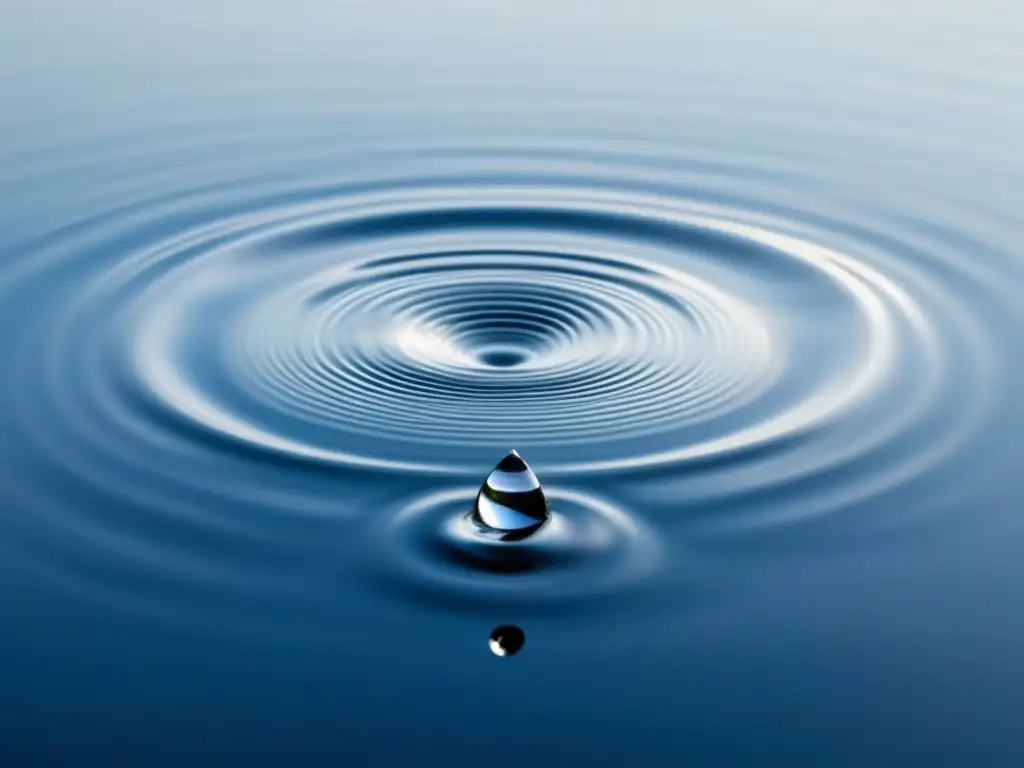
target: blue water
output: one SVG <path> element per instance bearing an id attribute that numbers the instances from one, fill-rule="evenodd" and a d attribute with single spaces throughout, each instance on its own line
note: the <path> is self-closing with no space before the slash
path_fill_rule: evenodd
<path id="1" fill-rule="evenodd" d="M 1020 765 L 1024 759 L 1024 518 L 1024 13 L 1013 4 L 726 2 L 272 2 L 77 3 L 37 0 L 0 9 L 0 764 L 388 764 L 511 765 Z M 461 519 L 493 465 L 515 447 L 545 487 L 554 517 L 537 540 L 517 543 L 516 568 L 487 568 Z M 491 655 L 487 636 L 500 624 L 520 625 L 527 643 L 512 659 Z"/>

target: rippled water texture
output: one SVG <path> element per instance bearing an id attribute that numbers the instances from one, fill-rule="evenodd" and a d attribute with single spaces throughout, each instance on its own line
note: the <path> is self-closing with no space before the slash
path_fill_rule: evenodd
<path id="1" fill-rule="evenodd" d="M 1018 716 L 1024 704 L 1023 528 L 1019 520 L 1024 444 L 1023 166 L 1024 17 L 1012 8 L 743 6 L 697 12 L 682 5 L 400 3 L 388 10 L 367 4 L 138 8 L 107 0 L 85 10 L 48 3 L 0 12 L 0 344 L 5 372 L 0 381 L 0 753 L 6 766 L 41 758 L 357 763 L 487 756 L 487 762 L 563 764 L 575 759 L 645 765 L 949 761 L 1017 765 L 1024 754 Z M 519 541 L 485 536 L 467 515 L 488 473 L 514 447 L 538 475 L 551 519 Z M 513 660 L 490 653 L 489 633 L 511 624 L 530 639 Z"/>

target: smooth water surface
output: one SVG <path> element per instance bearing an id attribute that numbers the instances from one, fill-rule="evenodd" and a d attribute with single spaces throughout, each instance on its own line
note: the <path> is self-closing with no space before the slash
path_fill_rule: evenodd
<path id="1" fill-rule="evenodd" d="M 42 0 L 0 7 L 0 655 L 0 763 L 125 764 L 505 764 L 723 765 L 955 764 L 1020 765 L 1024 759 L 1024 362 L 1024 13 L 1011 4 L 672 2 L 279 2 L 72 3 Z M 529 462 L 546 491 L 552 518 L 529 540 L 491 542 L 465 520 L 483 480 L 512 447 Z M 530 640 L 512 659 L 490 653 L 490 632 L 518 625 Z"/>

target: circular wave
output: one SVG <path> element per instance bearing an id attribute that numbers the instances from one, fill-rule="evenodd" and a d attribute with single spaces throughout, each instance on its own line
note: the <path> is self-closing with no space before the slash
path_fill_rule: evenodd
<path id="1" fill-rule="evenodd" d="M 125 364 L 143 398 L 178 422 L 258 450 L 336 465 L 460 474 L 479 473 L 479 455 L 512 444 L 527 452 L 545 474 L 624 470 L 712 459 L 799 439 L 883 389 L 894 366 L 911 356 L 928 371 L 940 364 L 941 345 L 921 309 L 901 285 L 852 255 L 765 227 L 659 199 L 504 185 L 498 188 L 422 189 L 413 194 L 368 194 L 218 223 L 217 228 L 168 242 L 97 282 L 87 296 L 106 305 L 118 292 L 130 292 L 120 321 L 132 330 Z M 779 306 L 779 286 L 801 303 Z"/>
<path id="2" fill-rule="evenodd" d="M 368 571 L 398 589 L 440 600 L 527 609 L 536 606 L 574 602 L 608 593 L 618 593 L 652 575 L 660 566 L 660 553 L 655 536 L 638 519 L 603 498 L 571 489 L 549 488 L 547 494 L 552 507 L 552 517 L 539 532 L 524 541 L 508 542 L 482 537 L 467 517 L 478 489 L 470 486 L 440 490 L 415 499 L 372 527 Z"/>
<path id="3" fill-rule="evenodd" d="M 5 355 L 19 373 L 5 382 L 1 448 L 10 456 L 4 492 L 24 512 L 3 518 L 5 548 L 42 576 L 178 619 L 208 606 L 204 626 L 218 616 L 217 596 L 259 594 L 292 607 L 306 604 L 306 561 L 339 556 L 327 543 L 347 521 L 394 507 L 394 498 L 427 493 L 420 518 L 370 541 L 392 553 L 384 561 L 401 584 L 422 576 L 434 596 L 502 595 L 500 575 L 456 563 L 458 530 L 437 531 L 449 508 L 430 489 L 448 475 L 478 486 L 497 457 L 515 446 L 546 484 L 588 487 L 580 499 L 563 498 L 570 519 L 605 521 L 591 493 L 637 508 L 652 525 L 707 519 L 729 530 L 762 531 L 795 519 L 822 518 L 886 492 L 906 494 L 897 516 L 931 508 L 925 498 L 959 493 L 972 442 L 995 412 L 1000 365 L 991 326 L 1007 326 L 1007 290 L 997 269 L 959 257 L 983 242 L 956 240 L 948 228 L 926 231 L 866 213 L 844 221 L 773 202 L 753 187 L 746 196 L 717 194 L 712 179 L 697 187 L 647 184 L 618 165 L 599 175 L 591 162 L 586 173 L 423 174 L 312 188 L 212 189 L 141 202 L 50 234 L 2 273 Z M 558 567 L 530 572 L 558 597 L 611 592 L 638 579 L 637 537 L 612 525 L 607 549 L 587 549 L 570 536 L 537 551 Z M 140 574 L 178 597 L 173 604 L 145 599 L 151 590 L 127 586 Z"/>

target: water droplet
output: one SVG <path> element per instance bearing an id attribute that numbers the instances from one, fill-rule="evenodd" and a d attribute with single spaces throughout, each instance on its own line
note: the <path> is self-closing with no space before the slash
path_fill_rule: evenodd
<path id="1" fill-rule="evenodd" d="M 490 636 L 489 645 L 492 652 L 499 656 L 510 656 L 516 654 L 523 646 L 525 642 L 524 632 L 519 627 L 512 625 L 503 625 L 494 629 Z"/>
<path id="2" fill-rule="evenodd" d="M 513 450 L 499 462 L 480 488 L 470 517 L 481 534 L 504 541 L 516 541 L 524 539 L 539 530 L 550 518 L 550 512 L 546 498 L 538 480 L 526 462 Z"/>

